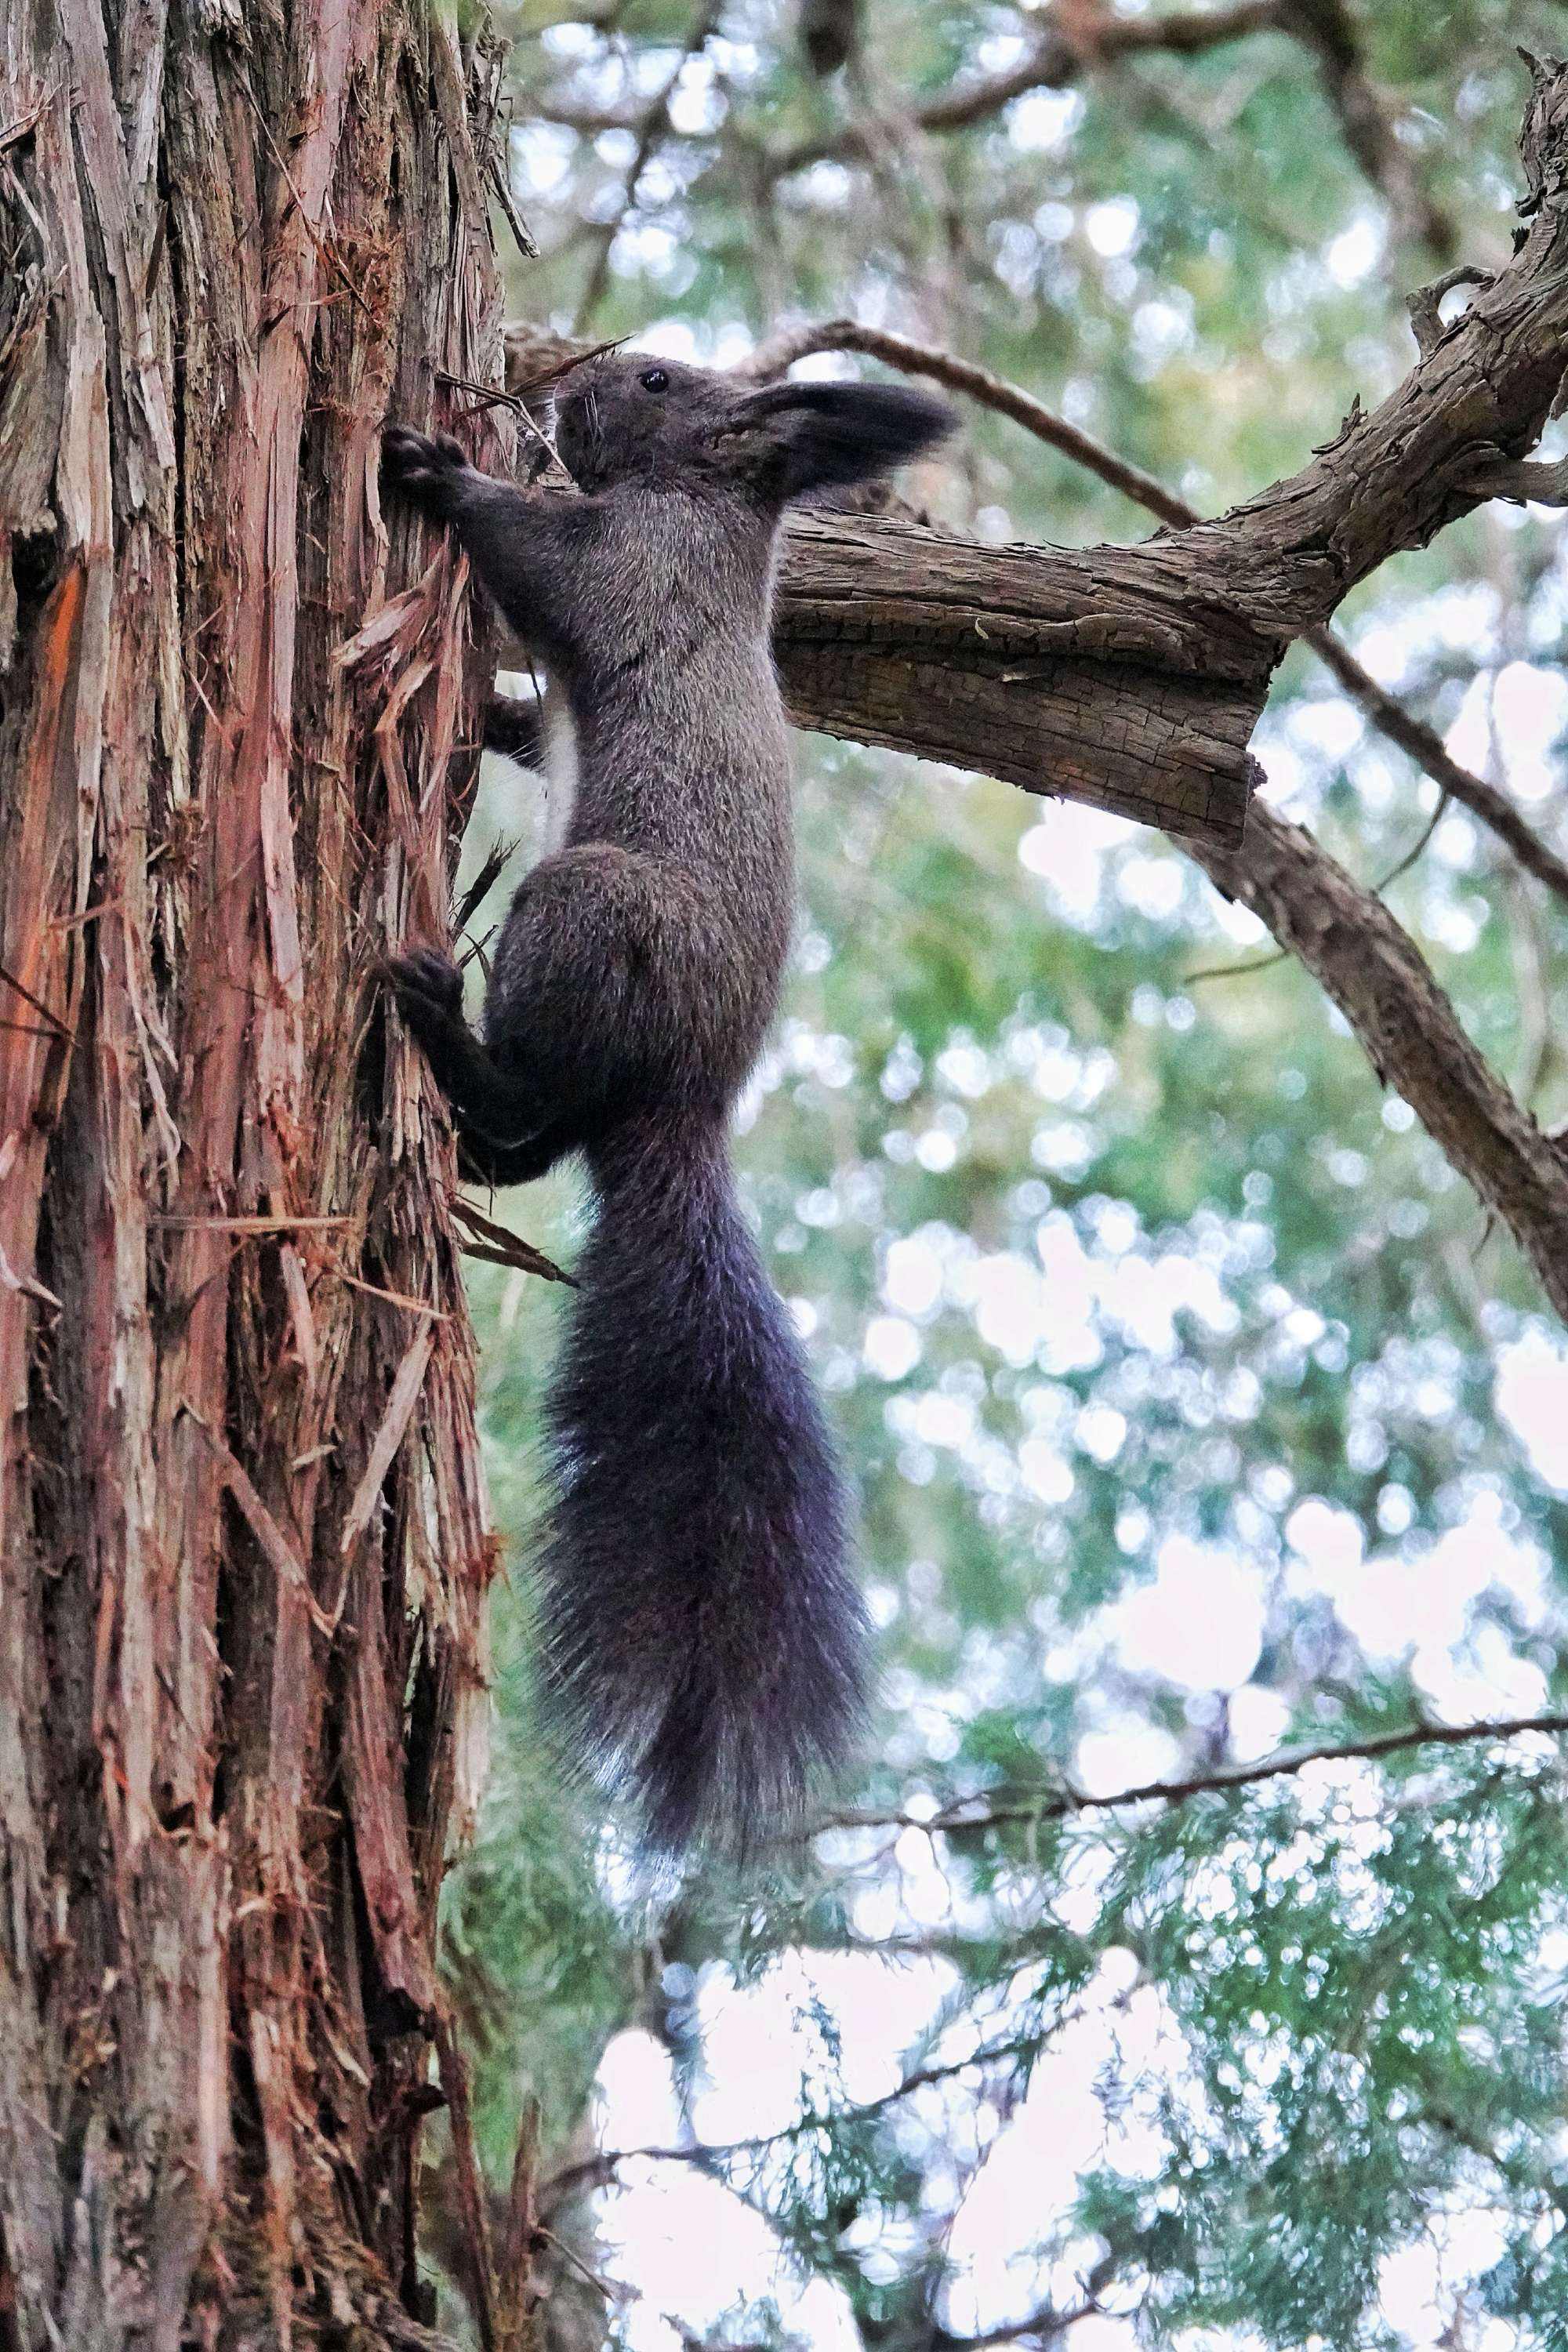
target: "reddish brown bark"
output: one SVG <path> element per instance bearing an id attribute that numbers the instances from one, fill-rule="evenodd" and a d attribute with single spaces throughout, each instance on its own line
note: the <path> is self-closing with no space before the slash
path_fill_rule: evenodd
<path id="1" fill-rule="evenodd" d="M 470 782 L 479 673 L 464 572 L 445 543 L 384 523 L 375 489 L 382 420 L 434 413 L 434 366 L 475 378 L 496 366 L 500 314 L 484 201 L 493 65 L 438 14 L 373 0 L 240 10 L 209 0 L 104 13 L 84 0 L 17 0 L 0 82 L 0 2338 L 16 2347 L 287 2344 L 423 2342 L 411 2180 L 437 2016 L 430 1937 L 444 1851 L 473 1807 L 482 1760 L 487 1529 L 443 1123 L 426 1119 L 419 1064 L 384 1027 L 374 972 L 388 944 L 446 924 L 449 807 Z M 505 462 L 489 423 L 475 424 L 479 462 Z"/>

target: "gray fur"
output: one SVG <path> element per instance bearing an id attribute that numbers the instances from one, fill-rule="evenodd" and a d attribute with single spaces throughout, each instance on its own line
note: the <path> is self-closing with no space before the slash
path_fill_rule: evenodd
<path id="1" fill-rule="evenodd" d="M 557 445 L 578 494 L 499 482 L 470 468 L 457 444 L 393 428 L 386 436 L 386 485 L 456 528 L 486 588 L 544 664 L 574 739 L 575 799 L 564 843 L 521 883 L 498 945 L 479 1042 L 464 1024 L 455 969 L 427 949 L 397 961 L 393 985 L 452 1106 L 466 1165 L 491 1181 L 526 1181 L 574 1150 L 584 1152 L 600 1209 L 552 1403 L 557 1507 L 541 1572 L 545 1679 L 582 1759 L 606 1785 L 639 1800 L 648 1841 L 673 1852 L 703 1834 L 735 1849 L 799 1809 L 813 1774 L 843 1761 L 864 1691 L 863 1613 L 845 1565 L 845 1515 L 830 1448 L 799 1352 L 732 1202 L 723 1131 L 776 1007 L 794 904 L 788 735 L 769 647 L 779 524 L 788 500 L 871 478 L 938 440 L 952 420 L 940 404 L 903 388 L 808 384 L 745 391 L 710 373 L 616 353 L 570 373 L 558 404 Z"/>

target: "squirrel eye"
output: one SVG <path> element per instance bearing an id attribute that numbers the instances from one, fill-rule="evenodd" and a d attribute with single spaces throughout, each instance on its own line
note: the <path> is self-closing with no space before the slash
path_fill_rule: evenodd
<path id="1" fill-rule="evenodd" d="M 668 387 L 669 379 L 667 372 L 659 367 L 644 372 L 640 379 L 643 387 L 653 393 L 661 393 Z"/>

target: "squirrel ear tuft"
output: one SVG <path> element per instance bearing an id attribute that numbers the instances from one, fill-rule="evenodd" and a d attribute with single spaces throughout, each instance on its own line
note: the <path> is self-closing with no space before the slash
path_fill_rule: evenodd
<path id="1" fill-rule="evenodd" d="M 787 502 L 825 488 L 852 486 L 886 474 L 937 445 L 955 428 L 957 418 L 947 404 L 927 394 L 901 385 L 808 382 L 779 383 L 752 395 L 747 405 L 784 458 L 783 497 Z"/>

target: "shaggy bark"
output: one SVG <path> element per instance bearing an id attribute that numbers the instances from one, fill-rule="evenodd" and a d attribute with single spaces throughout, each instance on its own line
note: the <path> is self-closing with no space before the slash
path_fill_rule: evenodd
<path id="1" fill-rule="evenodd" d="M 196 0 L 103 12 L 81 0 L 16 0 L 0 64 L 0 2339 L 7 2351 L 434 2343 L 414 2253 L 414 2181 L 439 2007 L 430 1942 L 444 1851 L 473 1810 L 483 1759 L 487 1532 L 444 1121 L 426 1119 L 419 1063 L 384 1026 L 374 973 L 387 945 L 447 924 L 449 803 L 470 782 L 479 672 L 463 568 L 444 539 L 384 527 L 376 499 L 377 436 L 385 415 L 430 417 L 433 362 L 463 377 L 494 366 L 500 319 L 485 205 L 494 61 L 413 0 L 250 9 Z M 490 425 L 475 426 L 479 463 L 506 461 Z"/>

